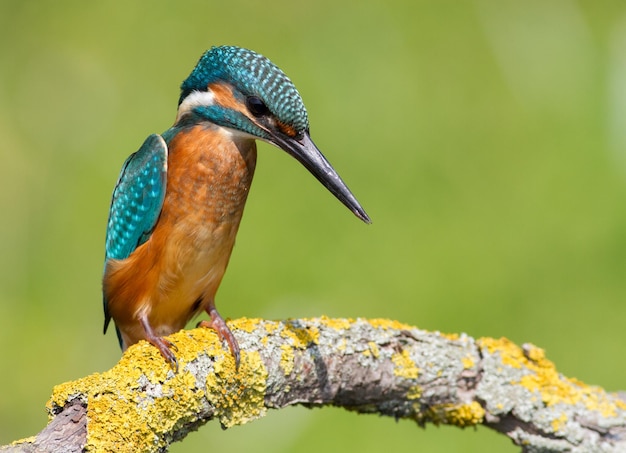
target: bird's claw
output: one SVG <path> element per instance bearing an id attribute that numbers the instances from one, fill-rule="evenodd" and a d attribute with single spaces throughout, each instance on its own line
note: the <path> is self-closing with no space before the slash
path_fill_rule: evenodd
<path id="1" fill-rule="evenodd" d="M 238 369 L 240 364 L 240 349 L 237 341 L 229 327 L 219 313 L 214 308 L 207 311 L 212 319 L 200 321 L 197 325 L 197 327 L 211 328 L 216 331 L 220 340 L 226 341 L 233 357 L 235 361 L 236 369 Z"/>
<path id="2" fill-rule="evenodd" d="M 179 368 L 179 364 L 177 359 L 175 355 L 171 350 L 178 351 L 177 345 L 162 337 L 156 336 L 147 340 L 152 344 L 159 350 L 161 354 L 174 370 L 177 374 Z"/>

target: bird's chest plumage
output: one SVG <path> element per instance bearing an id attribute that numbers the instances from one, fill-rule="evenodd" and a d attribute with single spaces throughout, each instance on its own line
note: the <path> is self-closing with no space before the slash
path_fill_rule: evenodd
<path id="1" fill-rule="evenodd" d="M 193 304 L 197 298 L 212 299 L 224 273 L 235 239 L 252 179 L 256 160 L 256 148 L 253 140 L 237 143 L 232 141 L 231 137 L 220 129 L 197 126 L 187 132 L 180 134 L 171 141 L 166 194 L 161 216 L 153 234 L 154 243 L 162 243 L 162 259 L 164 263 L 164 271 L 160 283 L 162 292 L 168 294 L 166 304 Z"/>
<path id="2" fill-rule="evenodd" d="M 110 294 L 110 310 L 123 334 L 129 334 L 128 343 L 133 341 L 133 330 L 140 336 L 139 325 L 123 329 L 124 320 L 136 319 L 138 313 L 146 314 L 157 335 L 164 335 L 180 329 L 198 312 L 212 301 L 226 268 L 234 243 L 253 175 L 256 161 L 256 144 L 251 140 L 235 142 L 224 129 L 196 126 L 175 136 L 168 145 L 169 149 L 166 192 L 161 213 L 150 238 L 130 255 L 128 259 L 116 263 L 110 280 L 114 294 Z"/>
<path id="3" fill-rule="evenodd" d="M 219 132 L 203 133 L 201 127 L 196 127 L 190 132 L 174 139 L 171 144 L 166 193 L 160 223 L 170 228 L 183 231 L 193 239 L 189 245 L 199 242 L 203 250 L 207 243 L 213 241 L 215 235 L 239 222 L 252 180 L 256 157 L 256 150 L 253 140 L 238 146 L 224 134 Z"/>

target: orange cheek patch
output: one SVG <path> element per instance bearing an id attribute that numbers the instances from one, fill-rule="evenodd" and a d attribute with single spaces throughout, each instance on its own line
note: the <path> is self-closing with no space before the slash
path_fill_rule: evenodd
<path id="1" fill-rule="evenodd" d="M 248 116 L 248 113 L 245 105 L 236 100 L 232 93 L 231 89 L 227 85 L 220 83 L 214 83 L 208 85 L 208 89 L 213 93 L 216 103 L 226 108 L 238 111 Z"/>
<path id="2" fill-rule="evenodd" d="M 282 132 L 286 135 L 293 138 L 297 135 L 297 132 L 293 126 L 277 121 L 277 126 L 280 130 Z"/>

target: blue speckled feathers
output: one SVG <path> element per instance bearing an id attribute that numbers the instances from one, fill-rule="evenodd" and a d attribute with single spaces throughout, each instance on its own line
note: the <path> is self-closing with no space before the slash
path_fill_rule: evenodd
<path id="1" fill-rule="evenodd" d="M 165 195 L 167 166 L 167 145 L 161 136 L 154 134 L 149 136 L 139 150 L 130 156 L 123 165 L 119 178 L 113 193 L 106 235 L 106 259 L 125 259 L 140 245 L 147 240 L 159 216 Z"/>
<path id="2" fill-rule="evenodd" d="M 179 103 L 193 91 L 206 91 L 208 85 L 215 82 L 224 81 L 234 85 L 245 94 L 259 96 L 279 121 L 292 126 L 300 133 L 309 129 L 308 116 L 300 95 L 291 80 L 275 65 L 267 58 L 250 50 L 232 46 L 213 47 L 203 54 L 190 76 L 182 83 Z"/>

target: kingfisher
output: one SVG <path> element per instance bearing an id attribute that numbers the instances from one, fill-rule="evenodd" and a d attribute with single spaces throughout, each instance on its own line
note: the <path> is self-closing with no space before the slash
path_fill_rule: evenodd
<path id="1" fill-rule="evenodd" d="M 251 184 L 257 159 L 256 140 L 262 140 L 283 150 L 296 159 L 363 222 L 370 223 L 370 218 L 335 170 L 310 138 L 308 115 L 300 95 L 291 80 L 267 58 L 251 50 L 233 46 L 218 46 L 206 51 L 182 86 L 174 125 L 162 134 L 151 134 L 138 150 L 126 159 L 114 189 L 107 224 L 103 282 L 104 334 L 113 318 L 122 351 L 143 339 L 156 347 L 171 366 L 177 368 L 176 347 L 166 336 L 180 330 L 194 317 L 204 311 L 210 320 L 200 322 L 198 326 L 212 328 L 228 346 L 237 366 L 240 360 L 240 350 L 236 339 L 215 306 L 215 296 L 229 261 Z"/>

